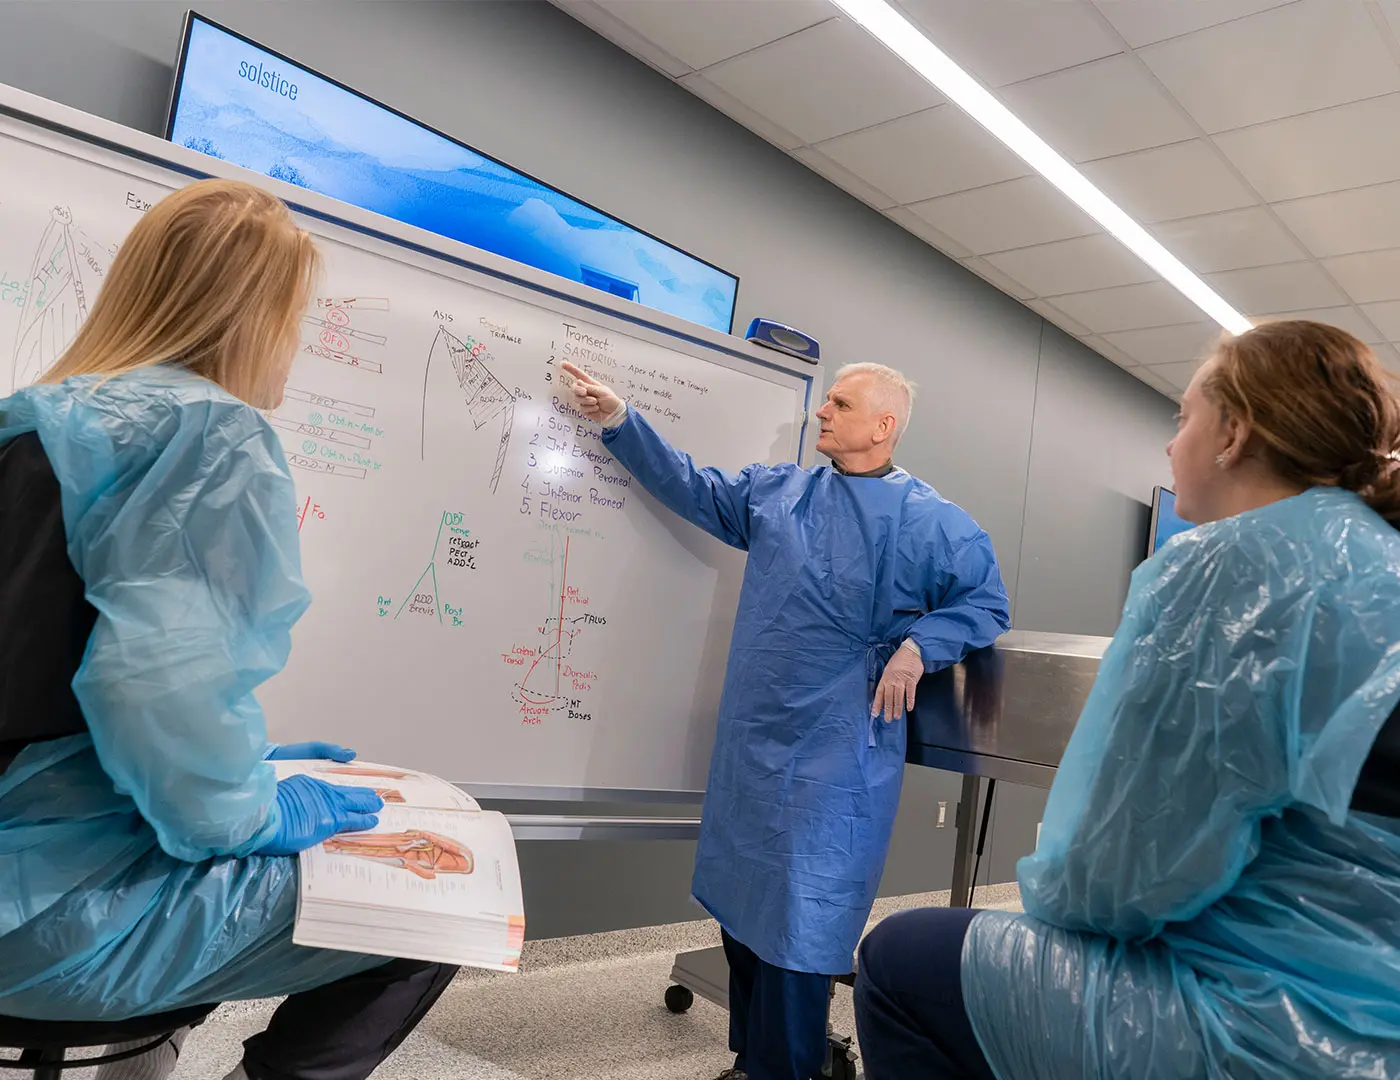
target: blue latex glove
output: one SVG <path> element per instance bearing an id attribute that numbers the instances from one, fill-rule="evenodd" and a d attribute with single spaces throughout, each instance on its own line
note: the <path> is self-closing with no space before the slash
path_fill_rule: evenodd
<path id="1" fill-rule="evenodd" d="M 280 816 L 278 828 L 270 840 L 259 849 L 258 854 L 288 856 L 317 845 L 335 834 L 368 830 L 378 825 L 377 812 L 383 808 L 383 800 L 371 788 L 334 785 L 305 775 L 298 775 L 280 781 L 277 786 L 277 805 Z"/>
<path id="2" fill-rule="evenodd" d="M 327 759 L 343 763 L 353 760 L 356 756 L 356 752 L 333 743 L 317 741 L 311 741 L 282 745 L 272 744 L 264 756 L 264 760 L 294 760 Z"/>

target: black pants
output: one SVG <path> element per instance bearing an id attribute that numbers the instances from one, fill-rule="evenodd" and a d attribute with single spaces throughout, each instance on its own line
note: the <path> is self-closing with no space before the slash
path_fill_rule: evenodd
<path id="1" fill-rule="evenodd" d="M 761 960 L 753 951 L 724 932 L 722 937 L 729 968 L 730 1048 L 736 1055 L 736 1068 L 747 1073 L 751 1080 L 813 1080 L 820 1075 L 826 1052 L 831 976 L 785 970 Z"/>
<path id="2" fill-rule="evenodd" d="M 977 912 L 969 909 L 929 908 L 898 913 L 885 919 L 867 936 L 860 950 L 855 1000 L 859 1044 L 868 1080 L 995 1080 L 966 1014 L 962 992 L 961 955 L 968 926 Z"/>
<path id="3" fill-rule="evenodd" d="M 364 1080 L 393 1052 L 420 1022 L 453 979 L 456 967 L 403 959 L 289 997 L 275 1012 L 266 1030 L 246 1040 L 243 1067 L 251 1080 Z"/>

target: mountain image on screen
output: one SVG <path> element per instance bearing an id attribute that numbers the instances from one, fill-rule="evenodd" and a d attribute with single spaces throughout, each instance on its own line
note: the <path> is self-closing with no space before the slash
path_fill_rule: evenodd
<path id="1" fill-rule="evenodd" d="M 169 137 L 178 144 L 560 276 L 724 332 L 730 329 L 737 285 L 734 277 L 301 68 L 297 68 L 204 21 L 194 17 Z M 237 76 L 239 68 L 260 64 L 295 76 L 295 101 Z"/>

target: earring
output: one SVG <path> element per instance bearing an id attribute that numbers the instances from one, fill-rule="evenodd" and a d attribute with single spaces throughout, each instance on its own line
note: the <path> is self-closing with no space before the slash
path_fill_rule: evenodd
<path id="1" fill-rule="evenodd" d="M 1227 455 L 1224 453 L 1220 453 L 1214 460 L 1218 467 L 1224 468 L 1227 463 Z"/>

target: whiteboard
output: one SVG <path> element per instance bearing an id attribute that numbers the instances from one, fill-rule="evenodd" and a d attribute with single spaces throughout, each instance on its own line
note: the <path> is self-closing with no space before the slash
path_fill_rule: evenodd
<path id="1" fill-rule="evenodd" d="M 326 268 L 302 324 L 302 344 L 282 406 L 268 413 L 293 466 L 304 571 L 314 604 L 294 632 L 291 662 L 259 692 L 274 741 L 326 737 L 353 746 L 364 756 L 428 769 L 485 795 L 526 798 L 653 797 L 698 792 L 704 785 L 744 557 L 660 508 L 617 463 L 556 383 L 558 364 L 570 359 L 614 385 L 666 436 L 701 462 L 727 469 L 801 459 L 809 394 L 820 370 L 706 330 L 10 89 L 0 90 L 0 392 L 29 383 L 59 356 L 85 315 L 125 234 L 148 206 L 195 175 L 217 174 L 251 180 L 287 199 L 317 238 Z"/>

